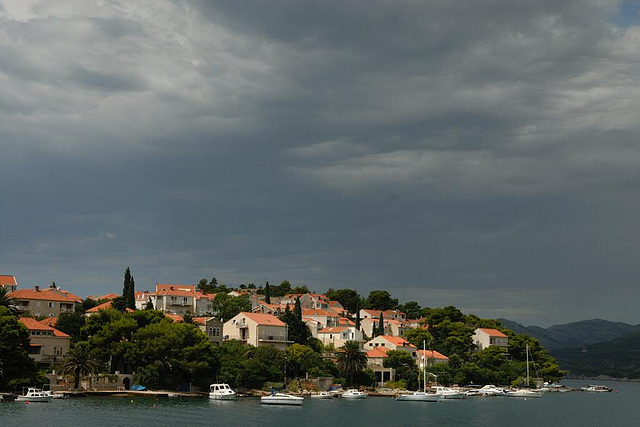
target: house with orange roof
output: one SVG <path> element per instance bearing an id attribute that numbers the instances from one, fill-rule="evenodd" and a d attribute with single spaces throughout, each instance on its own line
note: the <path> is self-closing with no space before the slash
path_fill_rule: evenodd
<path id="1" fill-rule="evenodd" d="M 256 347 L 267 345 L 273 346 L 280 349 L 285 349 L 288 343 L 287 325 L 276 317 L 272 315 L 259 313 L 247 312 L 242 312 L 225 322 L 223 326 L 223 339 L 228 340 L 234 339 L 239 340 Z"/>
<path id="2" fill-rule="evenodd" d="M 147 305 L 151 300 L 150 292 L 148 291 L 137 291 L 134 293 L 135 301 L 135 306 L 136 310 L 142 310 L 146 309 Z"/>
<path id="3" fill-rule="evenodd" d="M 384 335 L 380 335 L 369 341 L 365 344 L 364 348 L 368 351 L 379 347 L 388 350 L 394 350 L 405 351 L 411 354 L 415 361 L 417 354 L 417 348 L 402 337 Z"/>
<path id="4" fill-rule="evenodd" d="M 373 336 L 373 332 L 374 326 L 378 326 L 379 320 L 378 318 L 373 318 L 370 317 L 362 319 L 360 322 L 362 331 L 369 336 Z M 394 335 L 389 324 L 389 320 L 383 320 L 384 326 L 384 335 Z"/>
<path id="5" fill-rule="evenodd" d="M 395 380 L 396 370 L 393 368 L 388 368 L 384 367 L 384 360 L 388 357 L 387 353 L 388 349 L 384 347 L 379 346 L 367 351 L 367 368 L 373 371 L 376 378 L 376 385 L 383 387 L 386 382 Z"/>
<path id="6" fill-rule="evenodd" d="M 16 277 L 13 275 L 0 275 L 0 287 L 5 288 L 8 292 L 12 292 L 17 290 L 18 283 Z"/>
<path id="7" fill-rule="evenodd" d="M 283 297 L 280 302 L 282 304 L 294 304 L 299 297 L 301 306 L 304 309 L 326 309 L 330 308 L 329 299 L 323 294 L 318 294 L 309 292 L 304 294 L 288 294 Z"/>
<path id="8" fill-rule="evenodd" d="M 382 312 L 383 319 L 388 320 L 393 320 L 406 321 L 406 313 L 402 312 L 398 310 L 387 310 L 383 311 L 381 310 L 365 309 L 361 309 L 359 313 L 361 319 L 365 319 L 369 318 L 374 319 L 379 319 Z"/>
<path id="9" fill-rule="evenodd" d="M 108 310 L 113 309 L 112 302 L 114 301 L 110 300 L 112 301 L 107 301 L 103 303 L 86 310 L 84 314 L 87 318 L 98 313 L 99 311 L 104 310 Z M 133 312 L 135 311 L 129 308 L 126 308 L 125 311 L 128 312 Z"/>
<path id="10" fill-rule="evenodd" d="M 87 296 L 88 299 L 92 299 L 93 300 L 98 301 L 102 300 L 107 301 L 113 300 L 120 297 L 120 295 L 112 292 L 104 295 L 95 295 Z"/>
<path id="11" fill-rule="evenodd" d="M 270 314 L 276 316 L 280 316 L 284 311 L 281 305 L 277 304 L 273 304 L 267 303 L 263 301 L 258 301 L 251 311 L 257 313 L 266 314 Z"/>
<path id="12" fill-rule="evenodd" d="M 308 326 L 313 338 L 318 338 L 318 333 L 323 327 L 321 323 L 311 318 L 303 316 L 302 319 L 304 323 Z"/>
<path id="13" fill-rule="evenodd" d="M 70 336 L 48 325 L 29 317 L 20 317 L 20 322 L 29 330 L 30 338 L 30 346 L 28 350 L 29 355 L 37 364 L 49 365 L 64 359 L 70 348 Z"/>
<path id="14" fill-rule="evenodd" d="M 473 339 L 477 349 L 477 351 L 481 351 L 491 346 L 495 346 L 500 348 L 505 351 L 508 351 L 508 339 L 507 335 L 496 329 L 486 328 L 477 328 L 474 333 Z"/>
<path id="15" fill-rule="evenodd" d="M 168 313 L 172 313 L 182 315 L 189 313 L 196 315 L 212 314 L 212 309 L 211 304 L 216 294 L 205 294 L 197 290 L 195 285 L 163 284 L 156 284 L 156 291 L 148 294 L 155 309 Z"/>
<path id="16" fill-rule="evenodd" d="M 75 306 L 83 301 L 81 298 L 66 291 L 63 291 L 53 285 L 43 289 L 36 285 L 33 289 L 20 289 L 10 293 L 9 296 L 15 301 L 15 305 L 18 310 L 24 313 L 28 313 L 36 317 L 44 316 L 49 317 L 59 316 L 62 313 L 75 311 Z"/>
<path id="17" fill-rule="evenodd" d="M 302 308 L 302 316 L 310 318 L 315 320 L 319 322 L 322 326 L 324 328 L 332 326 L 336 326 L 339 322 L 340 316 L 332 310 L 315 308 Z"/>
<path id="18" fill-rule="evenodd" d="M 336 349 L 341 347 L 348 341 L 355 341 L 359 343 L 362 348 L 364 342 L 363 333 L 354 326 L 334 326 L 330 327 L 327 327 L 317 332 L 317 338 L 325 345 L 333 345 Z"/>
<path id="19" fill-rule="evenodd" d="M 417 361 L 419 369 L 421 369 L 438 364 L 445 364 L 449 362 L 449 358 L 446 356 L 436 351 L 432 350 L 418 350 L 417 353 L 418 354 Z"/>

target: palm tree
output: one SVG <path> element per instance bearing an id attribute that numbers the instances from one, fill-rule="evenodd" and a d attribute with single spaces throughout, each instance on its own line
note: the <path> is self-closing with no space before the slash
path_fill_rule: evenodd
<path id="1" fill-rule="evenodd" d="M 365 369 L 367 365 L 367 357 L 365 353 L 361 351 L 360 344 L 356 341 L 346 341 L 337 357 L 337 369 L 344 375 L 348 375 L 350 379 L 350 384 L 353 384 L 353 378 L 354 374 Z"/>
<path id="2" fill-rule="evenodd" d="M 17 315 L 18 311 L 15 305 L 15 302 L 13 298 L 9 296 L 9 292 L 6 287 L 0 286 L 0 306 L 4 306 L 4 307 L 8 308 L 12 315 Z"/>
<path id="3" fill-rule="evenodd" d="M 81 376 L 89 375 L 98 372 L 100 366 L 93 356 L 87 343 L 78 343 L 75 347 L 68 352 L 60 367 L 61 374 L 66 375 L 73 374 L 75 378 L 74 381 L 74 389 L 78 389 Z"/>

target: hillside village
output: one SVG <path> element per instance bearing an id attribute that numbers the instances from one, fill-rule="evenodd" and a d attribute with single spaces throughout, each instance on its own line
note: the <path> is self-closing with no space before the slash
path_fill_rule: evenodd
<path id="1" fill-rule="evenodd" d="M 216 283 L 184 284 L 156 284 L 153 290 L 133 291 L 133 283 L 127 290 L 127 270 L 123 295 L 109 293 L 82 298 L 55 285 L 23 287 L 13 275 L 0 275 L 0 285 L 15 311 L 20 324 L 29 332 L 28 355 L 55 388 L 72 388 L 66 377 L 55 372 L 75 349 L 87 349 L 101 364 L 84 378 L 76 378 L 74 387 L 129 387 L 134 383 L 157 387 L 198 388 L 198 376 L 202 386 L 213 378 L 203 378 L 198 372 L 224 377 L 233 385 L 255 388 L 286 379 L 279 366 L 290 364 L 290 377 L 331 377 L 336 381 L 381 387 L 417 387 L 423 368 L 430 371 L 429 381 L 445 383 L 517 383 L 522 381 L 525 342 L 534 348 L 542 379 L 557 380 L 563 374 L 545 350 L 534 340 L 502 328 L 497 321 L 463 314 L 453 306 L 440 309 L 421 308 L 414 302 L 407 303 L 409 314 L 385 291 L 377 291 L 384 301 L 374 308 L 359 308 L 371 304 L 371 298 L 354 300 L 350 290 L 329 290 L 325 295 L 302 288 L 280 295 L 282 288 L 273 286 L 229 289 Z M 131 346 L 143 342 L 143 332 L 157 325 L 156 340 L 168 331 L 191 334 L 189 345 L 201 346 L 202 359 L 193 359 L 193 366 L 178 374 L 147 355 L 142 347 L 135 349 Z M 346 372 L 340 368 L 339 358 L 352 345 L 365 360 L 359 372 Z M 250 350 L 249 360 L 231 360 L 233 352 L 241 353 L 241 347 Z M 118 337 L 106 336 L 117 332 L 124 321 L 132 325 Z"/>

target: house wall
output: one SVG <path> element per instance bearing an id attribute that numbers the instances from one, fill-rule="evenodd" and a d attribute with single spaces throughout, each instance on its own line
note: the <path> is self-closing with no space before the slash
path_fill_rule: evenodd
<path id="1" fill-rule="evenodd" d="M 29 352 L 29 356 L 36 362 L 41 363 L 53 363 L 62 360 L 68 352 L 70 348 L 70 338 L 66 337 L 57 337 L 53 335 L 41 335 L 47 333 L 52 333 L 49 331 L 34 331 L 30 330 L 30 341 L 32 345 L 36 345 L 39 347 L 32 347 Z M 38 353 L 33 352 L 36 348 L 40 349 Z"/>
<path id="2" fill-rule="evenodd" d="M 36 317 L 44 316 L 49 317 L 57 317 L 62 313 L 67 312 L 71 312 L 75 310 L 75 303 L 44 300 L 15 299 L 15 304 L 19 311 L 27 312 Z"/>

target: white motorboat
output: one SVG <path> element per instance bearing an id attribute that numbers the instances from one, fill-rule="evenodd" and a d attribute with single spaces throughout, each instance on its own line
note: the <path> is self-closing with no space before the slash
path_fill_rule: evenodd
<path id="1" fill-rule="evenodd" d="M 532 398 L 538 398 L 542 397 L 543 393 L 540 391 L 525 389 L 517 389 L 515 390 L 507 391 L 506 394 L 507 397 L 511 397 Z"/>
<path id="2" fill-rule="evenodd" d="M 23 396 L 18 396 L 15 401 L 24 402 L 51 402 L 52 397 L 48 394 L 40 389 L 34 388 L 28 388 L 27 393 Z"/>
<path id="3" fill-rule="evenodd" d="M 587 386 L 581 388 L 582 391 L 593 392 L 612 392 L 612 388 L 602 385 L 585 385 Z"/>
<path id="4" fill-rule="evenodd" d="M 267 396 L 262 396 L 260 402 L 261 404 L 278 405 L 293 405 L 298 406 L 302 405 L 305 398 L 283 393 L 274 393 Z"/>
<path id="5" fill-rule="evenodd" d="M 490 384 L 484 386 L 478 390 L 477 391 L 479 396 L 503 396 L 506 394 L 505 393 L 504 389 L 499 388 L 494 385 Z"/>
<path id="6" fill-rule="evenodd" d="M 356 389 L 349 389 L 341 395 L 343 398 L 354 399 L 364 399 L 368 397 L 368 395 L 367 394 Z"/>
<path id="7" fill-rule="evenodd" d="M 223 383 L 221 384 L 211 384 L 210 389 L 209 398 L 215 400 L 234 400 L 236 397 L 236 392 L 230 388 L 228 384 Z"/>
<path id="8" fill-rule="evenodd" d="M 333 399 L 334 395 L 332 393 L 328 392 L 318 392 L 320 393 L 312 394 L 310 396 L 311 398 L 318 399 Z"/>
<path id="9" fill-rule="evenodd" d="M 53 399 L 65 399 L 69 398 L 69 396 L 61 393 L 55 393 L 49 390 L 45 390 L 42 392 L 49 396 Z"/>
<path id="10" fill-rule="evenodd" d="M 409 401 L 430 402 L 438 402 L 440 399 L 440 395 L 432 393 L 430 393 L 417 391 L 410 394 L 402 394 L 397 396 L 395 400 L 404 401 Z"/>
<path id="11" fill-rule="evenodd" d="M 440 396 L 440 399 L 452 400 L 453 399 L 464 399 L 465 397 L 464 393 L 460 389 L 449 388 L 440 386 L 433 387 L 431 388 L 435 388 L 435 394 Z"/>

